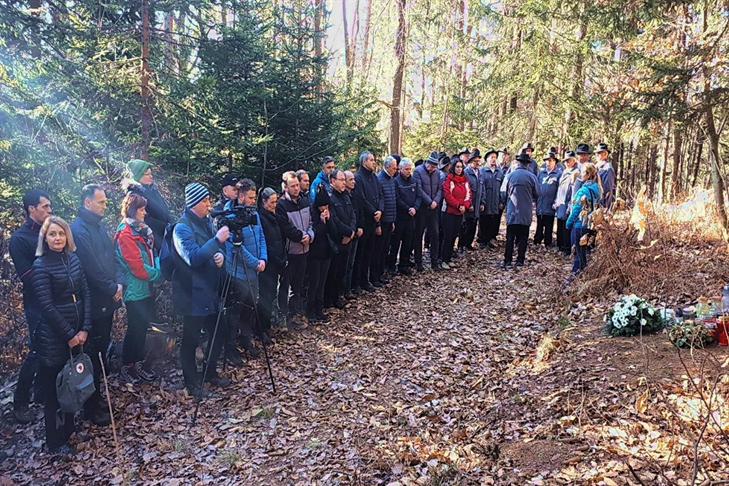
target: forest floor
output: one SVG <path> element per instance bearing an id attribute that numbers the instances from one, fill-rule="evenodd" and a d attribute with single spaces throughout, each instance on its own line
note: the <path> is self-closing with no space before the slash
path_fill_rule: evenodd
<path id="1" fill-rule="evenodd" d="M 269 485 L 402 484 L 593 484 L 616 485 L 709 483 L 729 478 L 727 395 L 729 352 L 718 347 L 679 353 L 663 334 L 630 338 L 612 338 L 601 334 L 607 300 L 572 302 L 565 282 L 570 264 L 556 253 L 530 249 L 529 260 L 523 270 L 500 270 L 503 248 L 468 252 L 451 271 L 396 278 L 386 287 L 349 303 L 345 311 L 334 311 L 332 322 L 295 333 L 278 332 L 270 352 L 277 392 L 273 393 L 262 358 L 229 372 L 235 384 L 203 401 L 196 427 L 190 427 L 195 402 L 181 390 L 181 377 L 171 356 L 160 384 L 139 386 L 121 385 L 115 375 L 111 379 L 111 396 L 115 405 L 119 447 L 116 451 L 111 427 L 97 428 L 81 422 L 71 442 L 79 452 L 74 462 L 55 462 L 42 449 L 44 434 L 41 407 L 34 425 L 21 427 L 10 420 L 9 387 L 4 386 L 1 448 L 11 455 L 0 464 L 0 484 L 265 484 Z"/>

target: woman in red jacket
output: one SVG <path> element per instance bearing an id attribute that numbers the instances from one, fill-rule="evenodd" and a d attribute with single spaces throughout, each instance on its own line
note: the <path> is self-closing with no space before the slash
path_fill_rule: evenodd
<path id="1" fill-rule="evenodd" d="M 443 183 L 443 197 L 446 203 L 446 208 L 442 220 L 444 236 L 442 254 L 442 260 L 446 265 L 450 264 L 453 254 L 455 240 L 460 231 L 464 213 L 471 206 L 472 191 L 469 183 L 464 173 L 463 161 L 457 161 L 451 168 Z"/>

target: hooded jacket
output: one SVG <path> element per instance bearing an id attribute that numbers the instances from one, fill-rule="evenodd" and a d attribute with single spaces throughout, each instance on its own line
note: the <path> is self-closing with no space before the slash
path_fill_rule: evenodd
<path id="1" fill-rule="evenodd" d="M 362 220 L 363 228 L 372 228 L 381 226 L 382 218 L 376 223 L 374 219 L 374 214 L 378 211 L 382 212 L 384 217 L 385 204 L 382 187 L 378 179 L 373 172 L 361 165 L 359 169 L 355 174 L 355 181 L 354 193 L 362 213 Z"/>
<path id="2" fill-rule="evenodd" d="M 521 165 L 510 172 L 504 179 L 501 190 L 502 201 L 506 201 L 506 211 L 507 215 L 506 220 L 507 225 L 515 224 L 530 226 L 533 218 L 532 206 L 533 202 L 539 197 L 539 186 L 537 178 L 528 167 Z"/>
<path id="3" fill-rule="evenodd" d="M 448 214 L 459 215 L 463 214 L 458 210 L 458 206 L 465 206 L 466 210 L 470 207 L 472 195 L 471 188 L 466 176 L 462 174 L 459 176 L 449 172 L 443 183 L 443 196 L 446 206 L 445 210 Z"/>
<path id="4" fill-rule="evenodd" d="M 102 222 L 102 217 L 90 211 L 84 207 L 78 209 L 78 216 L 71 225 L 71 229 L 76 246 L 76 253 L 81 262 L 91 295 L 91 317 L 94 319 L 111 314 L 121 306 L 121 302 L 116 302 L 113 298 L 117 291 L 117 285 L 125 285 L 125 279 L 117 260 L 114 245 L 109 235 L 108 229 Z"/>
<path id="5" fill-rule="evenodd" d="M 320 170 L 319 172 L 312 182 L 310 187 L 309 194 L 310 205 L 314 206 L 313 205 L 316 194 L 316 188 L 323 183 L 328 193 L 331 191 L 331 185 L 328 176 L 324 174 L 323 170 Z"/>
<path id="6" fill-rule="evenodd" d="M 125 279 L 123 299 L 126 302 L 143 300 L 151 296 L 151 284 L 160 280 L 162 276 L 158 258 L 154 258 L 154 249 L 149 247 L 144 237 L 134 230 L 126 220 L 121 221 L 117 228 L 114 239 L 116 243 L 115 253 Z"/>
<path id="7" fill-rule="evenodd" d="M 584 229 L 588 229 L 588 218 L 599 202 L 601 195 L 599 185 L 594 181 L 585 181 L 573 198 L 572 208 L 566 223 L 566 229 L 572 229 L 572 227 Z M 582 210 L 582 205 L 581 200 L 584 195 L 587 201 L 587 213 L 581 216 Z"/>

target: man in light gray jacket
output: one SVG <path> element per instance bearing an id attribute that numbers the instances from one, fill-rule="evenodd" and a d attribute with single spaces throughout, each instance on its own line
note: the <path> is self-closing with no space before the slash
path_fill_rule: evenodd
<path id="1" fill-rule="evenodd" d="M 506 215 L 507 231 L 504 264 L 504 268 L 508 270 L 512 265 L 513 252 L 515 241 L 518 248 L 516 267 L 523 267 L 528 243 L 529 228 L 533 218 L 533 203 L 539 198 L 539 186 L 537 178 L 529 168 L 532 160 L 527 153 L 522 152 L 515 158 L 519 165 L 505 177 L 501 189 L 501 196 L 506 205 Z"/>
<path id="2" fill-rule="evenodd" d="M 439 153 L 434 151 L 429 156 L 424 163 L 415 169 L 413 175 L 421 193 L 421 201 L 420 208 L 416 214 L 416 221 L 414 247 L 416 270 L 422 272 L 424 268 L 422 259 L 423 247 L 423 238 L 426 227 L 430 238 L 430 248 L 431 266 L 434 271 L 441 271 L 439 245 L 438 213 L 442 199 L 442 186 L 437 169 Z"/>

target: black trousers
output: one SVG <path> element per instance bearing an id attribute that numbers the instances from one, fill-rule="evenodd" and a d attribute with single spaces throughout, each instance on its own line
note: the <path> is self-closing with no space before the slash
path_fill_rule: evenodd
<path id="1" fill-rule="evenodd" d="M 415 264 L 422 267 L 423 239 L 426 228 L 430 237 L 430 249 L 431 265 L 434 269 L 440 263 L 439 228 L 439 208 L 434 209 L 422 208 L 416 213 L 414 245 Z"/>
<path id="2" fill-rule="evenodd" d="M 553 236 L 555 215 L 537 215 L 537 224 L 534 238 L 534 242 L 537 246 L 544 241 L 545 248 L 552 246 Z"/>
<path id="3" fill-rule="evenodd" d="M 299 314 L 303 311 L 303 305 L 306 297 L 304 293 L 304 279 L 305 279 L 308 254 L 288 254 L 288 266 L 282 272 L 278 298 L 279 308 L 282 313 L 289 316 L 293 316 Z M 289 288 L 291 289 L 292 295 L 289 300 Z"/>
<path id="4" fill-rule="evenodd" d="M 358 242 L 357 251 L 354 263 L 353 284 L 355 286 L 364 287 L 368 286 L 372 277 L 370 274 L 372 266 L 372 255 L 374 248 L 375 226 L 363 228 L 363 233 Z"/>
<path id="5" fill-rule="evenodd" d="M 395 224 L 395 230 L 391 239 L 390 247 L 387 259 L 387 268 L 394 269 L 398 263 L 398 253 L 399 255 L 399 269 L 410 268 L 410 256 L 412 252 L 415 229 L 415 217 L 406 216 L 397 220 Z"/>
<path id="6" fill-rule="evenodd" d="M 56 390 L 56 377 L 66 363 L 62 363 L 59 365 L 50 367 L 40 366 L 38 373 L 37 378 L 43 391 L 44 401 L 44 416 L 46 435 L 46 441 L 47 447 L 51 450 L 55 450 L 67 443 L 69 438 L 75 430 L 74 418 L 74 414 L 61 412 Z"/>
<path id="7" fill-rule="evenodd" d="M 374 247 L 372 257 L 373 273 L 370 277 L 373 282 L 380 279 L 383 275 L 385 270 L 387 258 L 389 253 L 390 244 L 393 233 L 393 222 L 386 223 L 383 221 L 380 235 L 374 235 Z"/>
<path id="8" fill-rule="evenodd" d="M 274 307 L 277 300 L 277 292 L 279 280 L 280 269 L 267 265 L 265 271 L 259 274 L 259 299 L 258 303 L 259 315 L 261 322 L 262 331 L 266 332 L 270 329 L 271 323 L 274 313 Z"/>
<path id="9" fill-rule="evenodd" d="M 453 254 L 455 241 L 459 234 L 463 219 L 463 215 L 455 215 L 445 212 L 442 216 L 442 225 L 444 235 L 442 253 L 442 258 L 443 262 L 448 263 L 451 261 Z"/>
<path id="10" fill-rule="evenodd" d="M 87 415 L 91 414 L 100 407 L 106 407 L 106 403 L 101 399 L 100 391 L 102 386 L 101 379 L 102 373 L 99 358 L 99 352 L 101 352 L 102 357 L 106 358 L 106 353 L 109 345 L 114 313 L 91 320 L 92 322 L 92 330 L 88 338 L 86 347 L 84 348 L 92 361 L 96 390 L 92 396 L 87 400 L 84 406 Z M 104 364 L 107 370 L 109 366 L 105 360 Z"/>
<path id="11" fill-rule="evenodd" d="M 226 313 L 229 317 L 228 324 L 228 338 L 226 345 L 230 344 L 234 347 L 238 336 L 244 336 L 251 337 L 257 329 L 256 316 L 256 309 L 259 287 L 257 277 L 249 281 L 240 279 L 233 279 L 234 288 L 230 290 L 233 292 L 231 309 Z"/>
<path id="12" fill-rule="evenodd" d="M 321 260 L 310 257 L 307 267 L 309 271 L 309 286 L 308 291 L 307 310 L 310 311 L 315 310 L 317 305 L 323 305 L 324 290 L 331 261 L 331 259 L 325 259 Z"/>
<path id="13" fill-rule="evenodd" d="M 529 226 L 527 225 L 521 225 L 513 224 L 507 226 L 506 244 L 505 251 L 504 264 L 508 265 L 512 264 L 514 247 L 515 243 L 518 249 L 517 258 L 517 264 L 524 264 L 526 252 L 528 244 Z"/>
<path id="14" fill-rule="evenodd" d="M 127 330 L 124 338 L 122 355 L 123 363 L 127 365 L 142 361 L 146 358 L 146 342 L 147 330 L 151 321 L 151 317 L 154 315 L 152 310 L 154 305 L 153 298 L 149 297 L 141 300 L 125 302 L 127 313 Z"/>
<path id="15" fill-rule="evenodd" d="M 14 393 L 13 402 L 15 409 L 29 405 L 31 388 L 33 388 L 34 394 L 34 402 L 39 403 L 44 401 L 42 388 L 40 385 L 37 375 L 40 368 L 37 352 L 34 341 L 34 336 L 37 328 L 42 318 L 40 313 L 30 308 L 26 308 L 25 313 L 28 330 L 28 343 L 29 351 L 25 356 L 19 371 L 18 381 Z"/>
<path id="16" fill-rule="evenodd" d="M 461 227 L 458 246 L 459 248 L 472 247 L 473 242 L 475 237 L 478 220 L 475 216 L 467 219 L 464 215 L 464 219 Z"/>
<path id="17" fill-rule="evenodd" d="M 355 261 L 358 247 L 359 243 L 359 239 L 356 239 L 349 244 L 350 246 L 345 274 L 343 283 L 343 287 L 346 293 L 352 290 L 356 287 L 359 287 L 354 272 Z"/>
<path id="18" fill-rule="evenodd" d="M 340 245 L 338 254 L 332 256 L 326 278 L 324 289 L 324 301 L 331 304 L 335 301 L 349 289 L 343 284 L 345 280 L 350 253 L 351 242 L 343 248 Z"/>
<path id="19" fill-rule="evenodd" d="M 567 254 L 570 252 L 571 246 L 570 242 L 571 238 L 570 230 L 567 230 L 566 225 L 566 220 L 561 219 L 557 219 L 557 233 L 556 244 L 560 251 Z"/>
<path id="20" fill-rule="evenodd" d="M 220 356 L 224 340 L 228 332 L 225 320 L 221 318 L 216 334 L 215 327 L 217 319 L 217 313 L 207 316 L 183 316 L 183 333 L 180 354 L 180 360 L 186 387 L 201 386 L 201 380 L 196 368 L 195 353 L 200 341 L 201 332 L 204 328 L 209 338 L 208 347 L 206 354 L 206 363 L 209 363 L 207 379 L 217 375 L 216 365 Z"/>
<path id="21" fill-rule="evenodd" d="M 481 214 L 479 218 L 479 237 L 478 242 L 481 244 L 485 244 L 497 238 L 501 220 L 499 214 L 485 215 L 487 214 Z"/>

